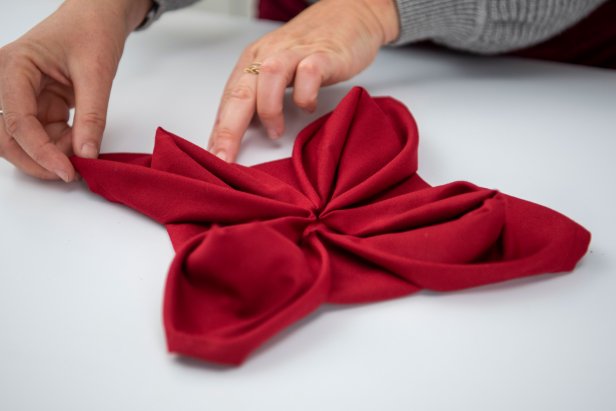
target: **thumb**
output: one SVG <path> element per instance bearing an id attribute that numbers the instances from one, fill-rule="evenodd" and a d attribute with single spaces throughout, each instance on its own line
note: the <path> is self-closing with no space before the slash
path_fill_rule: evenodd
<path id="1" fill-rule="evenodd" d="M 82 69 L 74 76 L 73 83 L 75 90 L 75 116 L 73 124 L 73 150 L 75 154 L 81 157 L 92 158 L 96 158 L 98 155 L 103 134 L 106 123 L 107 111 L 112 84 L 113 76 L 106 75 L 95 69 Z"/>

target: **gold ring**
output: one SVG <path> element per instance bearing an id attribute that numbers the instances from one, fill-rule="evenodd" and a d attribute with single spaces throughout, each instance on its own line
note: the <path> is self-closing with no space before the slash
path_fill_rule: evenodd
<path id="1" fill-rule="evenodd" d="M 257 62 L 253 62 L 248 66 L 245 69 L 244 67 L 244 72 L 251 74 L 257 75 L 260 73 L 261 63 Z"/>

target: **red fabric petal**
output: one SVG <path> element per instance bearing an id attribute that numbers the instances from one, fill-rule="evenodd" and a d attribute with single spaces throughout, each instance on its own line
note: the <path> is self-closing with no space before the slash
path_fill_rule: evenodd
<path id="1" fill-rule="evenodd" d="M 238 364 L 253 350 L 275 333 L 313 311 L 326 299 L 329 288 L 330 271 L 326 252 L 321 244 L 304 244 L 305 247 L 314 247 L 307 253 L 293 241 L 263 223 L 251 223 L 220 228 L 215 226 L 206 233 L 195 238 L 179 251 L 170 269 L 165 296 L 164 319 L 169 350 L 218 362 Z"/>
<path id="2" fill-rule="evenodd" d="M 390 98 L 372 98 L 362 89 L 354 88 L 334 111 L 306 127 L 298 136 L 291 158 L 249 167 L 224 163 L 204 150 L 159 128 L 153 154 L 107 154 L 96 160 L 73 158 L 73 162 L 91 190 L 114 202 L 125 204 L 166 225 L 177 254 L 171 266 L 165 292 L 164 321 L 170 351 L 220 363 L 237 364 L 273 335 L 308 314 L 324 302 L 351 303 L 374 301 L 407 295 L 423 288 L 442 291 L 456 290 L 531 275 L 572 270 L 588 248 L 590 232 L 553 210 L 463 181 L 432 188 L 416 174 L 418 137 L 415 121 L 402 104 Z"/>

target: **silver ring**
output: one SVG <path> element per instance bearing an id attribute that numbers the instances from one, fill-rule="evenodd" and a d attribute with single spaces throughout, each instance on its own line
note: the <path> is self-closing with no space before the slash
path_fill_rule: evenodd
<path id="1" fill-rule="evenodd" d="M 0 115 L 3 115 L 4 113 L 2 109 L 0 109 Z"/>

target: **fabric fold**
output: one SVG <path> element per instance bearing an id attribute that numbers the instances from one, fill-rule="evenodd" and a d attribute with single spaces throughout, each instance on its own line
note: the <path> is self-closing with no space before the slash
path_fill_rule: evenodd
<path id="1" fill-rule="evenodd" d="M 300 132 L 290 158 L 248 167 L 222 162 L 210 153 L 162 129 L 158 129 L 153 154 L 106 154 L 95 160 L 74 157 L 72 161 L 91 190 L 110 200 L 131 207 L 166 225 L 176 251 L 166 284 L 163 315 L 169 351 L 214 362 L 238 365 L 273 335 L 316 310 L 323 303 L 361 303 L 398 297 L 422 290 L 451 291 L 539 274 L 571 271 L 589 248 L 590 233 L 574 221 L 546 207 L 461 181 L 433 188 L 417 174 L 418 133 L 416 123 L 404 105 L 391 98 L 372 98 L 361 88 L 353 88 L 333 112 L 313 122 Z"/>

